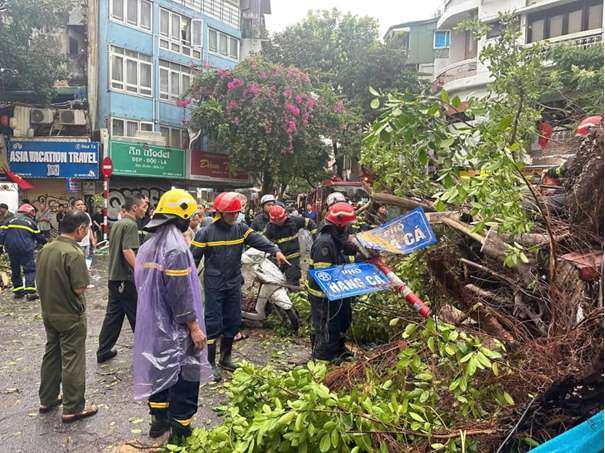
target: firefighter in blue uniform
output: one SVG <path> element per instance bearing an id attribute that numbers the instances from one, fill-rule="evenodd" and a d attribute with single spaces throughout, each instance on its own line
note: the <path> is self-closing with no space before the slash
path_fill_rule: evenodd
<path id="1" fill-rule="evenodd" d="M 204 262 L 205 319 L 208 341 L 208 359 L 213 369 L 215 381 L 221 380 L 221 376 L 215 366 L 216 340 L 222 335 L 220 349 L 219 366 L 231 372 L 237 368 L 231 357 L 234 338 L 239 331 L 241 323 L 241 256 L 246 245 L 274 255 L 279 265 L 290 264 L 278 247 L 243 223 L 237 221 L 242 206 L 237 193 L 229 192 L 216 198 L 213 209 L 216 213 L 214 222 L 198 232 L 191 244 L 191 249 L 197 267 L 203 256 Z"/>
<path id="2" fill-rule="evenodd" d="M 264 236 L 278 246 L 287 259 L 291 262 L 291 266 L 280 266 L 280 269 L 285 276 L 288 284 L 296 286 L 300 284 L 301 273 L 300 264 L 300 258 L 301 254 L 299 238 L 299 230 L 304 229 L 309 230 L 314 240 L 317 230 L 316 224 L 310 219 L 297 216 L 289 216 L 284 208 L 278 205 L 274 205 L 269 212 L 270 222 L 265 228 Z"/>
<path id="3" fill-rule="evenodd" d="M 317 360 L 335 361 L 351 353 L 345 347 L 345 337 L 352 320 L 351 298 L 330 301 L 308 272 L 306 284 L 311 309 L 314 332 L 311 336 L 313 358 Z M 309 266 L 309 270 L 326 268 L 340 265 L 356 261 L 357 248 L 353 243 L 348 241 L 349 226 L 356 220 L 356 214 L 353 208 L 347 203 L 339 202 L 331 206 L 321 224 L 320 231 L 312 246 Z"/>
<path id="4" fill-rule="evenodd" d="M 35 220 L 35 208 L 29 204 L 23 204 L 19 209 L 16 215 L 5 224 L 0 227 L 0 247 L 4 247 L 8 253 L 10 260 L 14 297 L 18 299 L 25 295 L 28 300 L 34 300 L 38 299 L 35 284 L 35 267 L 34 252 L 36 248 L 36 243 L 43 245 L 48 241 L 39 229 Z M 25 276 L 25 283 L 24 285 L 21 275 L 21 267 Z"/>

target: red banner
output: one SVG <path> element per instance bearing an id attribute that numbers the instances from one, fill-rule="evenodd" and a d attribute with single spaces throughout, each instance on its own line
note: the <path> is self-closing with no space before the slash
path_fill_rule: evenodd
<path id="1" fill-rule="evenodd" d="M 248 175 L 239 173 L 233 174 L 229 173 L 229 168 L 230 162 L 228 156 L 223 154 L 203 152 L 199 151 L 191 151 L 191 179 L 196 179 L 205 180 L 211 178 L 225 180 L 235 180 L 244 181 L 248 179 Z"/>

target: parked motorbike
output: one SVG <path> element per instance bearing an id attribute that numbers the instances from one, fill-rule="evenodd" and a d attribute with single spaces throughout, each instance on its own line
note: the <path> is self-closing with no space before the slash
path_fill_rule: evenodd
<path id="1" fill-rule="evenodd" d="M 246 296 L 242 295 L 242 317 L 249 320 L 260 321 L 266 319 L 271 310 L 275 310 L 276 315 L 282 323 L 287 324 L 296 332 L 299 327 L 299 319 L 287 292 L 286 288 L 295 289 L 286 283 L 286 279 L 277 266 L 269 259 L 267 254 L 258 250 L 251 248 L 242 255 L 242 264 L 245 266 L 251 266 L 254 271 L 254 281 L 259 283 L 259 289 L 256 296 Z"/>

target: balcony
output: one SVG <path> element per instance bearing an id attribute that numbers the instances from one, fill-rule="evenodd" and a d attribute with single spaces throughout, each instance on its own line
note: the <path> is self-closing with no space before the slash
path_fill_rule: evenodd
<path id="1" fill-rule="evenodd" d="M 585 49 L 599 45 L 602 43 L 603 35 L 603 29 L 597 29 L 595 30 L 588 30 L 576 33 L 556 37 L 548 40 L 549 45 L 570 44 L 579 48 Z"/>
<path id="2" fill-rule="evenodd" d="M 471 59 L 460 61 L 445 67 L 436 77 L 431 88 L 433 93 L 441 90 L 446 83 L 463 78 L 472 77 L 477 74 L 477 58 L 471 58 Z"/>
<path id="3" fill-rule="evenodd" d="M 438 21 L 437 25 L 437 29 L 448 29 L 453 27 L 462 21 L 475 15 L 480 4 L 482 4 L 482 0 L 446 0 L 440 9 L 441 9 L 441 16 Z"/>
<path id="4" fill-rule="evenodd" d="M 239 0 L 175 0 L 175 2 L 180 3 L 185 6 L 190 8 L 233 27 L 240 29 L 240 15 Z"/>

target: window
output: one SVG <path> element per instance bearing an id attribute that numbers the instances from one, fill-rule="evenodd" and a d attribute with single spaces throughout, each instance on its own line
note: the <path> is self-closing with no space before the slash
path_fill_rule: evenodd
<path id="1" fill-rule="evenodd" d="M 111 137 L 135 137 L 137 130 L 149 131 L 153 131 L 153 124 L 149 122 L 134 120 L 130 120 L 119 118 L 111 118 Z"/>
<path id="2" fill-rule="evenodd" d="M 70 35 L 69 40 L 69 54 L 71 55 L 75 55 L 79 54 L 79 48 L 78 41 L 72 37 Z"/>
<path id="3" fill-rule="evenodd" d="M 184 66 L 164 60 L 160 60 L 160 100 L 177 101 L 189 89 L 191 82 L 191 71 L 189 67 Z"/>
<path id="4" fill-rule="evenodd" d="M 598 29 L 602 28 L 602 0 L 578 0 L 561 6 L 529 15 L 528 20 L 528 25 L 527 42 L 535 42 L 581 32 L 582 31 Z"/>
<path id="5" fill-rule="evenodd" d="M 150 97 L 152 94 L 152 57 L 140 53 L 127 50 L 115 46 L 111 46 L 110 51 L 110 72 L 111 76 L 110 89 L 117 91 L 121 91 Z"/>
<path id="6" fill-rule="evenodd" d="M 213 29 L 209 29 L 208 44 L 209 53 L 214 53 L 239 62 L 239 49 L 240 41 L 236 38 L 222 33 Z"/>
<path id="7" fill-rule="evenodd" d="M 191 19 L 164 9 L 160 9 L 160 47 L 164 49 L 190 56 L 197 59 L 201 59 L 202 35 L 202 20 Z"/>
<path id="8" fill-rule="evenodd" d="M 445 30 L 443 31 L 435 31 L 434 34 L 434 49 L 445 48 L 449 48 L 450 46 L 450 32 L 449 30 Z"/>
<path id="9" fill-rule="evenodd" d="M 152 6 L 150 1 L 146 0 L 112 0 L 110 4 L 110 16 L 113 21 L 118 22 L 147 31 L 151 31 L 152 15 Z"/>
<path id="10" fill-rule="evenodd" d="M 162 135 L 166 138 L 166 146 L 173 148 L 188 148 L 189 145 L 188 140 L 188 134 L 185 129 L 175 128 L 167 126 L 160 126 L 160 131 Z"/>

